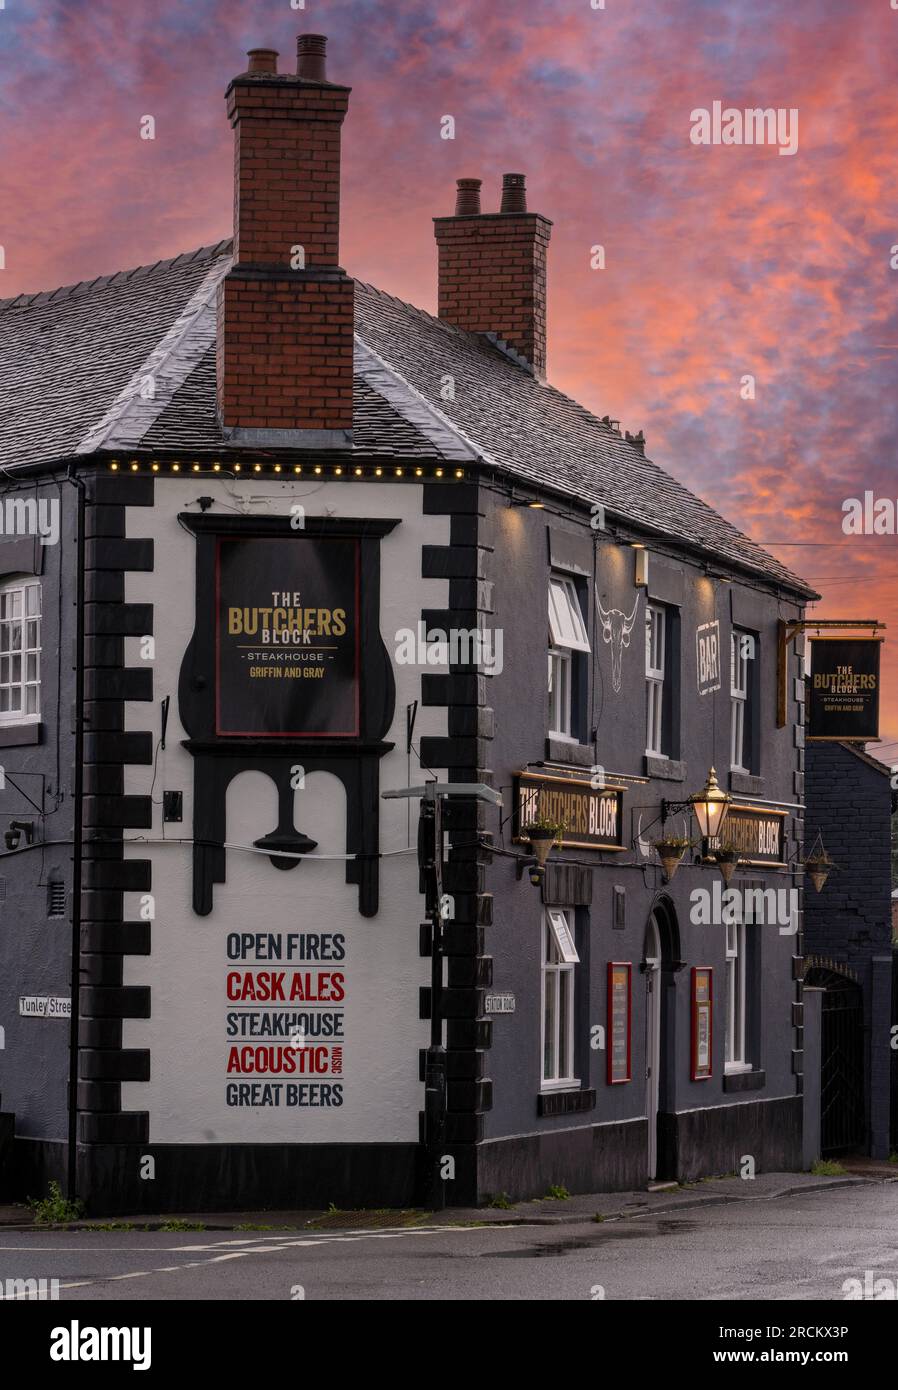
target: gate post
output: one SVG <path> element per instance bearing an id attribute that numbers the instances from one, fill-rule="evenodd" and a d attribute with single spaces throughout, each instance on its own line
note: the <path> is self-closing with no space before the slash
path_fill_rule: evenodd
<path id="1" fill-rule="evenodd" d="M 870 1096 L 870 1153 L 873 1158 L 887 1159 L 890 1151 L 890 1077 L 892 1053 L 890 1030 L 892 1015 L 892 958 L 890 954 L 872 956 L 871 969 L 872 974 L 869 1078 Z"/>
<path id="2" fill-rule="evenodd" d="M 809 1170 L 821 1155 L 821 1085 L 822 1063 L 822 1009 L 825 990 L 821 988 L 805 985 L 803 991 L 803 1118 L 802 1153 L 804 1170 Z"/>

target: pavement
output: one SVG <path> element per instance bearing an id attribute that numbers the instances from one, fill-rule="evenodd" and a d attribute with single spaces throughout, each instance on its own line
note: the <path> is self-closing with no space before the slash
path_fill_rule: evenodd
<path id="1" fill-rule="evenodd" d="M 0 1205 L 0 1226 L 29 1230 L 120 1230 L 128 1228 L 147 1231 L 331 1231 L 361 1229 L 501 1225 L 557 1225 L 612 1221 L 712 1205 L 780 1198 L 853 1186 L 898 1182 L 898 1165 L 867 1159 L 845 1161 L 843 1175 L 829 1176 L 798 1172 L 762 1173 L 749 1180 L 733 1175 L 628 1192 L 580 1194 L 559 1198 L 546 1197 L 507 1205 L 489 1205 L 471 1208 L 449 1207 L 442 1211 L 415 1209 L 248 1210 L 229 1212 L 185 1212 L 153 1215 L 141 1214 L 91 1218 L 52 1225 L 38 1224 L 25 1204 Z"/>

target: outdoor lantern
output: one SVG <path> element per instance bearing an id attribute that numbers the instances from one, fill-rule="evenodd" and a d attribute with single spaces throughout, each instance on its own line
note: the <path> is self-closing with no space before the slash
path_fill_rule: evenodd
<path id="1" fill-rule="evenodd" d="M 691 796 L 689 802 L 696 816 L 702 838 L 708 840 L 718 837 L 726 820 L 731 800 L 730 796 L 719 787 L 713 765 L 709 771 L 708 779 L 702 791 Z"/>

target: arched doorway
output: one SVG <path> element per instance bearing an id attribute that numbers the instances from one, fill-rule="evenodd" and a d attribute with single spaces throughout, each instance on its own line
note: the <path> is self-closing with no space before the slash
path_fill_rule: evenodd
<path id="1" fill-rule="evenodd" d="M 863 1146 L 865 1134 L 864 1098 L 865 1093 L 864 1076 L 863 996 L 860 984 L 849 974 L 827 966 L 809 966 L 805 973 L 805 985 L 823 989 L 821 1065 L 821 1151 L 823 1155 L 849 1152 Z"/>
<path id="2" fill-rule="evenodd" d="M 675 1157 L 663 1142 L 663 1116 L 672 1106 L 669 1060 L 675 1056 L 675 1036 L 676 1014 L 674 992 L 675 974 L 681 968 L 679 928 L 673 902 L 662 893 L 653 903 L 646 924 L 642 965 L 645 984 L 645 1097 L 647 1124 L 647 1181 L 675 1176 Z"/>

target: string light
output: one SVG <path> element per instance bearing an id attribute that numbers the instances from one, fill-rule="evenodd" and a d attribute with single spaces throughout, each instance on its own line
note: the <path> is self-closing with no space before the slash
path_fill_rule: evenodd
<path id="1" fill-rule="evenodd" d="M 204 465 L 196 460 L 189 467 L 193 473 L 207 472 L 220 473 L 223 468 L 236 474 L 241 472 L 243 466 L 239 463 L 223 465 L 219 462 Z M 330 471 L 333 477 L 343 477 L 345 470 L 341 465 L 334 465 Z M 371 469 L 371 476 L 382 478 L 386 472 L 381 465 Z M 141 461 L 133 460 L 128 465 L 131 472 L 139 472 L 141 468 Z M 152 472 L 159 472 L 163 466 L 159 461 L 153 461 L 147 465 Z M 433 470 L 433 477 L 440 479 L 445 476 L 446 470 L 440 466 Z M 111 460 L 108 465 L 110 471 L 119 471 L 122 466 L 118 460 Z M 363 466 L 355 466 L 352 471 L 355 476 L 360 478 L 366 476 Z M 393 475 L 398 478 L 403 477 L 406 471 L 402 466 L 396 466 L 393 470 Z M 449 475 L 459 480 L 465 477 L 464 469 L 456 469 Z M 271 471 L 277 474 L 284 472 L 284 466 L 277 463 L 270 465 Z M 427 470 L 421 467 L 413 469 L 415 477 L 421 478 L 426 476 Z M 181 462 L 175 461 L 170 464 L 171 472 L 181 472 Z M 315 476 L 320 476 L 328 471 L 320 465 L 315 465 L 314 470 Z M 264 464 L 256 463 L 252 467 L 255 473 L 265 472 Z M 302 475 L 304 466 L 295 464 L 293 468 L 294 475 Z"/>

